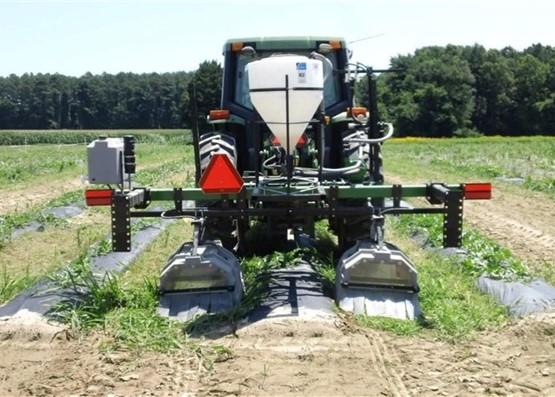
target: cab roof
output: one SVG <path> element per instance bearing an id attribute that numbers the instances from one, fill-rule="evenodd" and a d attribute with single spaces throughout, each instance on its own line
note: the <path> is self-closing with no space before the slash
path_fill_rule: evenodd
<path id="1" fill-rule="evenodd" d="M 277 37 L 255 37 L 228 39 L 223 48 L 224 53 L 231 50 L 231 44 L 239 42 L 246 44 L 255 44 L 256 49 L 261 50 L 289 50 L 316 49 L 318 45 L 323 42 L 337 41 L 341 43 L 341 48 L 345 48 L 346 44 L 344 38 L 333 36 L 279 36 Z"/>

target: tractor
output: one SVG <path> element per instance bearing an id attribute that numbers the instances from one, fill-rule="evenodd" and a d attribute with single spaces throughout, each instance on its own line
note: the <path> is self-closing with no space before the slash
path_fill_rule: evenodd
<path id="1" fill-rule="evenodd" d="M 160 314 L 188 321 L 199 313 L 218 313 L 230 310 L 240 304 L 244 289 L 239 258 L 250 250 L 248 233 L 265 233 L 265 240 L 276 247 L 290 236 L 314 238 L 316 222 L 325 220 L 337 238 L 341 255 L 336 267 L 335 301 L 341 309 L 359 314 L 386 316 L 411 320 L 419 315 L 417 270 L 409 258 L 393 243 L 384 241 L 384 219 L 386 215 L 431 213 L 443 216 L 443 246 L 461 247 L 464 199 L 490 199 L 492 186 L 487 183 L 458 184 L 430 183 L 415 185 L 384 184 L 381 152 L 385 142 L 394 135 L 393 125 L 379 120 L 375 75 L 388 71 L 350 62 L 350 53 L 343 39 L 332 37 L 264 37 L 227 40 L 223 48 L 224 61 L 221 106 L 209 112 L 206 131 L 199 131 L 197 113 L 193 118 L 192 138 L 195 166 L 195 187 L 154 188 L 134 185 L 135 159 L 133 137 L 97 139 L 88 145 L 89 183 L 109 187 L 89 189 L 85 192 L 87 205 L 111 206 L 113 251 L 131 251 L 131 219 L 141 217 L 190 218 L 194 227 L 192 239 L 179 247 L 169 259 L 160 276 Z M 368 103 L 355 106 L 354 88 L 357 81 L 366 83 Z M 404 205 L 404 198 L 425 197 L 430 205 L 420 208 Z M 163 201 L 170 205 L 165 210 L 149 209 L 152 203 Z"/>

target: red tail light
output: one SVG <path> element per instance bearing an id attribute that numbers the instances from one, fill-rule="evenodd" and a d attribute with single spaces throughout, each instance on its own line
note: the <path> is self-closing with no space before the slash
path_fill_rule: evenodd
<path id="1" fill-rule="evenodd" d="M 210 162 L 203 174 L 200 180 L 199 185 L 204 193 L 212 193 L 216 194 L 229 193 L 237 193 L 241 191 L 244 183 L 240 175 L 227 155 L 222 153 L 217 153 L 212 155 Z"/>
<path id="2" fill-rule="evenodd" d="M 299 139 L 296 145 L 297 148 L 301 148 L 307 143 L 308 139 L 306 135 L 306 134 L 303 133 Z"/>
<path id="3" fill-rule="evenodd" d="M 299 139 L 296 145 L 298 148 L 302 148 L 306 143 L 308 141 L 308 137 L 303 133 Z M 279 140 L 276 136 L 272 134 L 271 137 L 271 143 L 273 146 L 277 146 L 281 145 L 281 144 Z"/>
<path id="4" fill-rule="evenodd" d="M 492 187 L 491 183 L 468 183 L 464 185 L 464 198 L 468 200 L 487 200 L 491 199 L 492 195 Z"/>
<path id="5" fill-rule="evenodd" d="M 86 206 L 102 206 L 111 205 L 112 201 L 112 189 L 102 189 L 100 190 L 86 190 L 85 194 Z"/>

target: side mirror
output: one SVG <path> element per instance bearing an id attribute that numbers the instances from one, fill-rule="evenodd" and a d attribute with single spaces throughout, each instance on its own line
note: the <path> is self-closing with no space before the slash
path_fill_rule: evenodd
<path id="1" fill-rule="evenodd" d="M 332 46 L 328 43 L 320 43 L 318 47 L 318 52 L 322 54 L 329 54 L 332 50 Z"/>
<path id="2" fill-rule="evenodd" d="M 240 53 L 243 55 L 251 57 L 255 57 L 256 55 L 256 50 L 251 46 L 246 46 L 241 49 Z"/>

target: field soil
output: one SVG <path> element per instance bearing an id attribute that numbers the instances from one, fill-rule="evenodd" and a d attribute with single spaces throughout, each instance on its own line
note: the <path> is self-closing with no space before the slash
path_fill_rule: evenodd
<path id="1" fill-rule="evenodd" d="M 494 201 L 466 201 L 465 206 L 466 219 L 475 227 L 483 231 L 492 238 L 506 246 L 516 255 L 524 260 L 540 263 L 545 262 L 555 266 L 555 217 L 554 202 L 537 193 L 531 193 L 525 197 L 505 189 L 494 189 Z"/>
<path id="2" fill-rule="evenodd" d="M 355 395 L 388 396 L 428 395 L 433 396 L 474 395 L 525 395 L 550 396 L 555 394 L 555 313 L 527 318 L 506 326 L 499 332 L 485 332 L 472 341 L 454 345 L 435 341 L 427 337 L 403 337 L 380 331 L 358 328 L 349 319 L 332 322 L 310 322 L 295 320 L 267 321 L 245 327 L 233 334 L 198 341 L 203 346 L 214 345 L 224 353 L 210 359 L 190 351 L 170 354 L 115 352 L 100 352 L 101 334 L 91 335 L 79 341 L 57 328 L 44 325 L 26 326 L 26 331 L 14 324 L 0 324 L 0 350 L 3 358 L 0 364 L 0 395 L 46 396 L 51 395 L 121 396 L 136 395 L 216 396 L 231 395 Z"/>
<path id="3" fill-rule="evenodd" d="M 55 185 L 51 182 L 37 183 L 32 186 L 23 187 L 23 188 L 12 189 L 2 192 L 3 196 L 0 202 L 0 214 L 6 214 L 17 211 L 23 211 L 32 207 L 46 202 L 60 196 L 69 191 L 76 190 L 84 186 L 84 182 L 79 178 L 73 178 L 65 180 L 58 180 Z"/>

